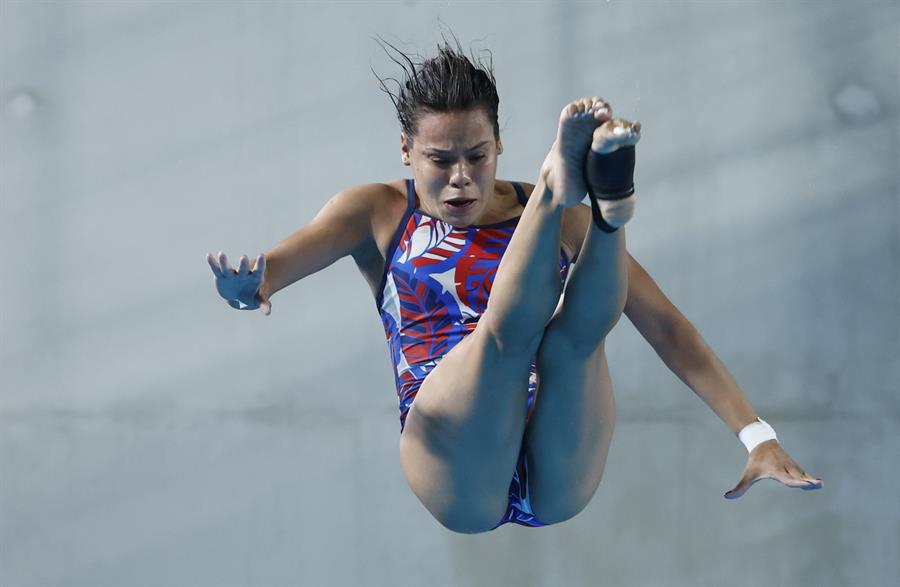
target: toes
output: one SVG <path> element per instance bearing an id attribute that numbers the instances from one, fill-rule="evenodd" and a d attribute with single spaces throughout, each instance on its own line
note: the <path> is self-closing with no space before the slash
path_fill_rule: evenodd
<path id="1" fill-rule="evenodd" d="M 566 118 L 574 116 L 580 113 L 590 114 L 599 120 L 606 119 L 608 120 L 611 115 L 612 110 L 608 103 L 601 96 L 595 96 L 591 97 L 587 97 L 572 101 L 561 111 L 561 118 Z"/>
<path id="2" fill-rule="evenodd" d="M 596 152 L 605 154 L 612 152 L 623 146 L 628 146 L 636 144 L 639 140 L 641 127 L 639 122 L 633 122 L 622 119 L 612 119 L 607 121 L 595 130 L 591 147 Z"/>
<path id="3" fill-rule="evenodd" d="M 569 118 L 575 115 L 579 110 L 579 106 L 577 102 L 572 102 L 563 108 L 559 119 L 563 120 Z"/>
<path id="4" fill-rule="evenodd" d="M 580 118 L 584 118 L 591 113 L 592 103 L 591 99 L 586 98 L 578 100 L 574 103 L 576 107 L 576 116 Z"/>

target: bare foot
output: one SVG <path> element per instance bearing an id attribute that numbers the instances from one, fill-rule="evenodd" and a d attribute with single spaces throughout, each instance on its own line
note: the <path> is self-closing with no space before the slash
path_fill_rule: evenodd
<path id="1" fill-rule="evenodd" d="M 564 207 L 572 207 L 578 205 L 587 193 L 587 186 L 584 171 L 587 154 L 595 137 L 595 132 L 604 122 L 609 121 L 612 113 L 611 108 L 602 98 L 596 96 L 573 101 L 561 110 L 557 137 L 542 166 L 542 172 L 545 182 L 552 193 L 554 200 Z"/>

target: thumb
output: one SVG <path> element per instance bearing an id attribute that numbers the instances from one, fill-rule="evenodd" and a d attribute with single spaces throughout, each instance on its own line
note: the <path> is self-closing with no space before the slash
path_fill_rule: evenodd
<path id="1" fill-rule="evenodd" d="M 271 304 L 268 299 L 261 299 L 260 306 L 261 311 L 267 316 L 271 314 Z"/>
<path id="2" fill-rule="evenodd" d="M 752 475 L 745 473 L 739 483 L 732 489 L 724 494 L 725 499 L 736 499 L 742 496 L 753 483 Z"/>

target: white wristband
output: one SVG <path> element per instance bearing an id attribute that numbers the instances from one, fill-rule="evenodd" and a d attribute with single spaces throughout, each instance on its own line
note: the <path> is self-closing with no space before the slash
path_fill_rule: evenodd
<path id="1" fill-rule="evenodd" d="M 740 439 L 747 449 L 749 454 L 757 446 L 761 443 L 773 439 L 778 440 L 773 428 L 766 422 L 757 417 L 757 421 L 747 425 L 738 434 Z"/>

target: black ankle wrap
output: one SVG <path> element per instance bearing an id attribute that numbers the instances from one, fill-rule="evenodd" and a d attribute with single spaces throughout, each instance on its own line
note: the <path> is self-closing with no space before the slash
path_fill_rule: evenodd
<path id="1" fill-rule="evenodd" d="M 631 145 L 619 149 L 611 153 L 600 154 L 589 149 L 586 165 L 586 177 L 588 181 L 588 191 L 591 201 L 593 217 L 595 222 L 602 231 L 610 233 L 617 230 L 603 220 L 597 199 L 612 200 L 622 199 L 634 193 L 633 174 L 635 163 L 635 146 Z"/>

